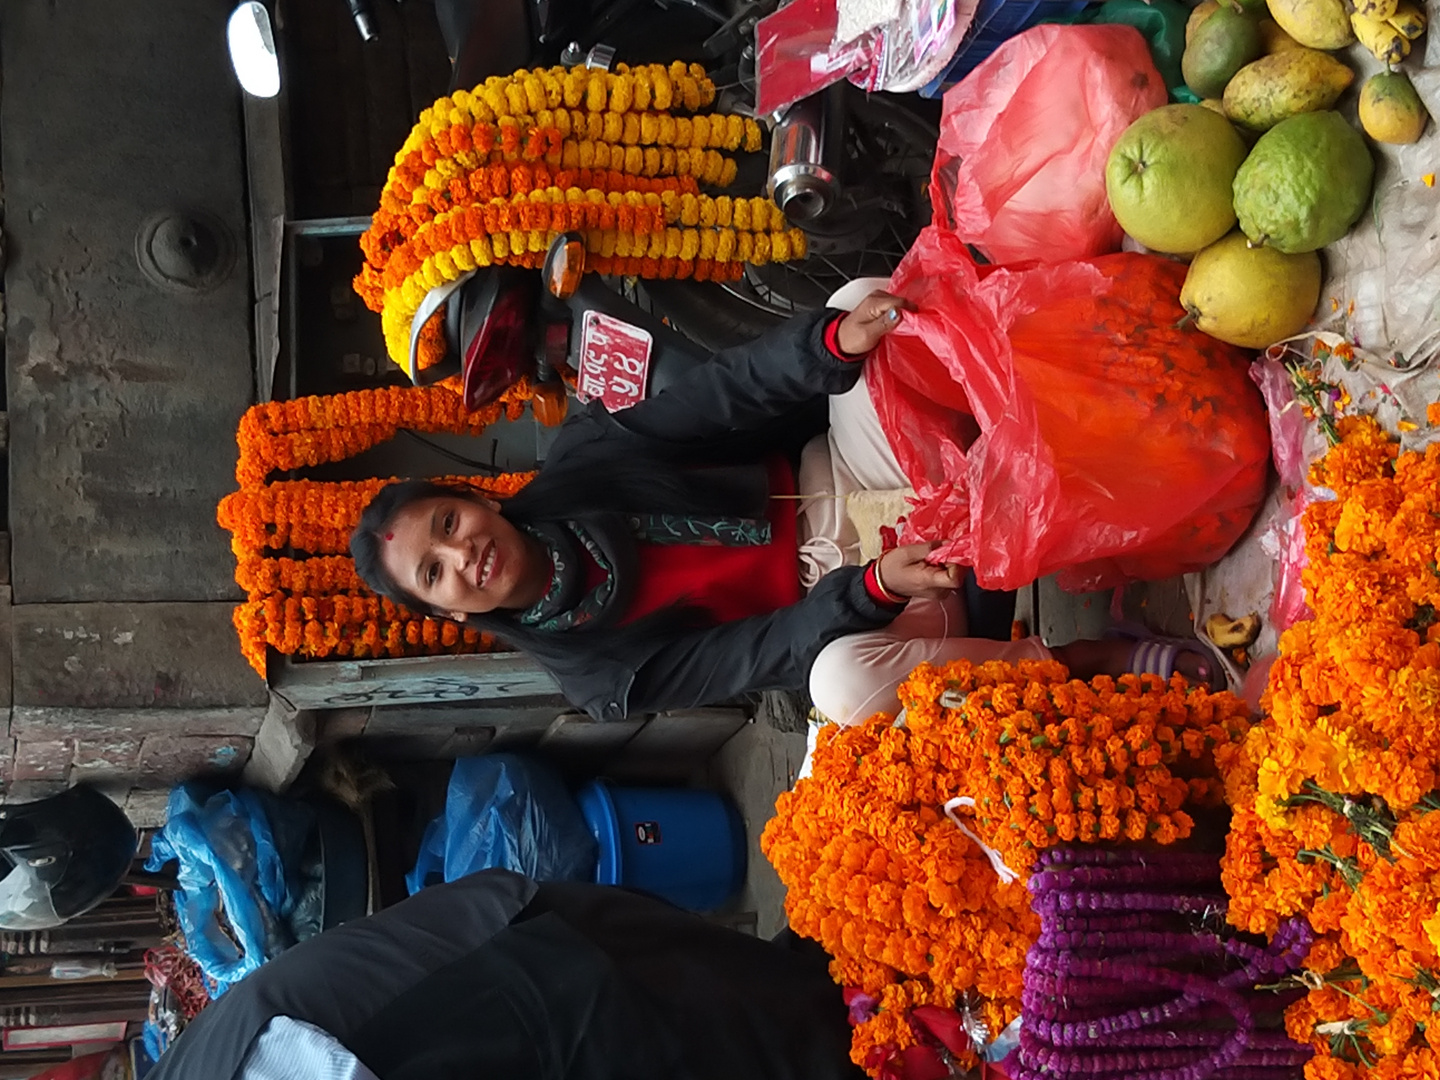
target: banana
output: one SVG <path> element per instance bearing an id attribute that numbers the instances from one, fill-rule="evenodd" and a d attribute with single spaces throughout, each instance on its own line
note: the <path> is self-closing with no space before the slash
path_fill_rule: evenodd
<path id="1" fill-rule="evenodd" d="M 1244 648 L 1253 643 L 1258 636 L 1261 624 L 1260 616 L 1253 613 L 1238 619 L 1233 619 L 1226 614 L 1218 613 L 1207 618 L 1205 625 L 1206 634 L 1214 644 L 1223 649 Z"/>
<path id="2" fill-rule="evenodd" d="M 1352 14 L 1349 19 L 1357 39 L 1382 63 L 1393 64 L 1398 63 L 1410 53 L 1410 42 L 1399 29 L 1387 22 L 1370 18 L 1359 14 Z"/>
<path id="3" fill-rule="evenodd" d="M 1384 18 L 1386 22 L 1397 30 L 1408 40 L 1416 40 L 1424 34 L 1426 27 L 1426 17 L 1424 10 L 1409 0 L 1400 0 L 1393 15 Z"/>
<path id="4" fill-rule="evenodd" d="M 1384 21 L 1394 16 L 1398 7 L 1399 0 L 1355 0 L 1352 14 L 1359 14 L 1375 20 Z"/>

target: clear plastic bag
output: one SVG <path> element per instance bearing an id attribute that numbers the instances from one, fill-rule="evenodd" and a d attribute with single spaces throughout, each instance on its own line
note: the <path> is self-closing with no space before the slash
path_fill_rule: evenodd
<path id="1" fill-rule="evenodd" d="M 1120 134 L 1139 116 L 1166 103 L 1168 92 L 1138 29 L 1120 25 L 1039 25 L 1009 40 L 946 95 L 931 187 L 935 218 L 997 264 L 1033 260 L 1059 262 L 1118 251 L 1123 234 L 1110 209 L 1105 187 L 1105 163 Z"/>
<path id="2" fill-rule="evenodd" d="M 1196 571 L 1221 557 L 1245 530 L 1265 497 L 1270 451 L 1267 421 L 1259 392 L 1248 376 L 1249 355 L 1187 326 L 1178 298 L 1186 267 L 1155 256 L 1125 253 L 1054 265 L 979 269 L 956 235 L 931 226 L 921 235 L 892 278 L 894 291 L 912 300 L 919 309 L 883 340 L 867 371 L 872 396 L 892 448 L 918 493 L 906 538 L 944 540 L 935 558 L 970 565 L 984 588 L 1013 589 L 1053 572 L 1067 590 L 1094 589 Z M 974 420 L 959 405 L 959 389 Z"/>
<path id="3" fill-rule="evenodd" d="M 880 90 L 897 93 L 917 91 L 942 73 L 960 45 L 975 16 L 979 0 L 898 0 L 896 15 L 868 33 L 868 64 L 849 76 L 854 84 L 868 91 Z"/>

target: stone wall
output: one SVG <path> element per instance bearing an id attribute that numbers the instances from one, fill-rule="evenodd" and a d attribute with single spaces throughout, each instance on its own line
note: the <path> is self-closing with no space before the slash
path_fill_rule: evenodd
<path id="1" fill-rule="evenodd" d="M 220 0 L 6 0 L 0 7 L 0 175 L 3 179 L 5 403 L 8 434 L 7 534 L 0 566 L 0 781 L 8 798 L 29 798 L 80 780 L 96 783 L 131 809 L 139 824 L 153 824 L 163 791 L 185 775 L 237 772 L 248 760 L 269 696 L 240 658 L 229 622 L 236 591 L 227 539 L 214 520 L 215 503 L 233 484 L 235 422 L 254 397 L 244 173 L 238 90 L 227 66 L 224 31 L 231 4 Z M 142 250 L 160 253 L 146 267 Z"/>
<path id="2" fill-rule="evenodd" d="M 0 799 L 29 799 L 82 780 L 97 785 L 125 805 L 139 825 L 155 824 L 167 788 L 190 775 L 238 775 L 254 756 L 272 764 L 294 738 L 296 718 L 272 706 L 265 686 L 242 661 L 229 620 L 237 591 L 227 537 L 214 521 L 215 504 L 233 487 L 236 420 L 259 393 L 252 312 L 273 289 L 252 287 L 246 157 L 241 96 L 225 54 L 225 24 L 235 0 L 3 0 L 0 4 L 0 218 L 3 222 L 4 383 L 0 388 L 0 443 L 8 456 L 0 564 Z M 449 73 L 431 3 L 376 4 L 381 40 L 362 45 L 342 3 L 277 0 L 284 37 L 292 219 L 369 214 L 393 156 L 420 110 L 445 90 Z M 325 347 L 303 361 L 323 374 L 341 365 L 325 334 Z M 140 259 L 168 229 L 182 249 L 159 245 L 160 260 Z"/>

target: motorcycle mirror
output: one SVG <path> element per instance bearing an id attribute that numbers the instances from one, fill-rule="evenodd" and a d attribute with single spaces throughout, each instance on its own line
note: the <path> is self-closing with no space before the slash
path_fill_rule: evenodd
<path id="1" fill-rule="evenodd" d="M 585 269 L 586 252 L 583 238 L 578 232 L 568 232 L 558 236 L 551 242 L 542 271 L 546 289 L 557 299 L 565 300 L 571 297 L 578 288 Z"/>
<path id="2" fill-rule="evenodd" d="M 273 99 L 280 91 L 280 71 L 273 30 L 268 10 L 260 0 L 246 0 L 236 7 L 230 16 L 227 27 L 227 40 L 232 67 L 243 89 L 253 96 Z"/>

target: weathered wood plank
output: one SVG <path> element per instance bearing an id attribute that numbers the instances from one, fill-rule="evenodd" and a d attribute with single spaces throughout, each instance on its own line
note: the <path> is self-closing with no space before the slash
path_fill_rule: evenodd
<path id="1" fill-rule="evenodd" d="M 571 712 L 555 718 L 536 744 L 535 750 L 564 768 L 599 771 L 646 726 L 646 720 L 635 718 L 619 721 L 597 722 L 586 714 Z"/>
<path id="2" fill-rule="evenodd" d="M 512 734 L 538 739 L 552 724 L 563 707 L 554 701 L 538 704 L 516 701 L 515 705 L 505 704 L 494 707 L 479 703 L 398 705 L 373 707 L 371 719 L 364 729 L 366 737 L 373 736 L 485 726 L 495 728 L 498 738 Z"/>
<path id="3" fill-rule="evenodd" d="M 322 709 L 441 702 L 498 702 L 532 698 L 532 703 L 561 700 L 557 684 L 540 666 L 516 652 L 470 655 L 296 663 L 272 656 L 270 663 L 270 687 L 294 708 Z"/>
<path id="4" fill-rule="evenodd" d="M 748 718 L 744 710 L 727 708 L 704 708 L 658 714 L 628 742 L 607 770 L 620 779 L 655 780 L 664 779 L 682 779 L 703 764 L 745 724 Z"/>

